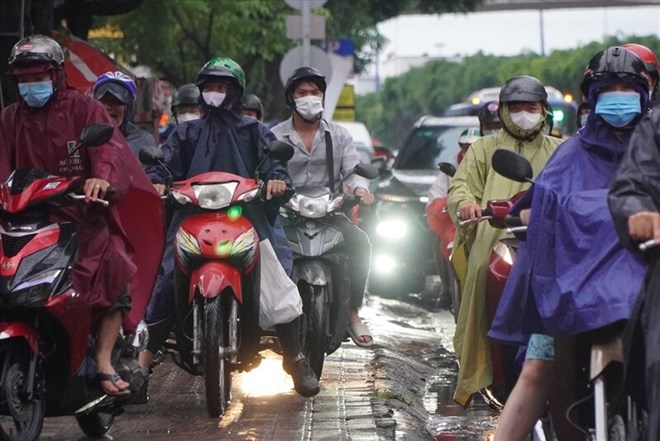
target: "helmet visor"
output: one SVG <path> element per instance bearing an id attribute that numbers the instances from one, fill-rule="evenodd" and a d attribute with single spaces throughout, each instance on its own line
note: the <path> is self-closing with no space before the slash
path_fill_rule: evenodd
<path id="1" fill-rule="evenodd" d="M 94 90 L 94 96 L 97 100 L 101 100 L 105 95 L 109 93 L 123 103 L 128 104 L 132 101 L 130 93 L 125 87 L 117 83 L 113 82 L 107 82 L 102 84 Z"/>

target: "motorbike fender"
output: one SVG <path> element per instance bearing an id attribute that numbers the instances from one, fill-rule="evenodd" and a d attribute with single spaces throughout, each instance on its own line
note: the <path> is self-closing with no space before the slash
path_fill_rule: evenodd
<path id="1" fill-rule="evenodd" d="M 593 380 L 600 375 L 601 375 L 608 365 L 613 362 L 618 362 L 623 363 L 623 352 L 622 339 L 619 337 L 615 337 L 603 343 L 593 344 L 591 349 L 590 366 L 590 380 Z"/>
<path id="2" fill-rule="evenodd" d="M 311 285 L 318 286 L 327 286 L 332 278 L 332 269 L 328 263 L 317 260 L 303 260 L 294 264 L 291 278 L 296 283 L 301 280 Z"/>
<path id="3" fill-rule="evenodd" d="M 33 353 L 38 353 L 39 349 L 38 337 L 38 333 L 36 329 L 23 323 L 12 322 L 12 323 L 0 322 L 0 340 L 15 338 L 22 338 L 26 341 Z"/>
<path id="4" fill-rule="evenodd" d="M 241 272 L 235 267 L 227 263 L 219 261 L 208 262 L 193 271 L 189 290 L 189 299 L 192 303 L 197 290 L 203 298 L 212 298 L 218 296 L 225 288 L 231 287 L 239 302 L 242 302 L 242 295 Z"/>

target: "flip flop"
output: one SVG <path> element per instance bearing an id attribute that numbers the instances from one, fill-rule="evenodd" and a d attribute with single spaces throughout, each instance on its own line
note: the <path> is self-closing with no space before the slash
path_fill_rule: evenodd
<path id="1" fill-rule="evenodd" d="M 121 389 L 117 384 L 118 381 L 123 380 L 116 372 L 111 374 L 99 373 L 96 374 L 95 379 L 99 382 L 99 386 L 103 391 L 105 393 L 112 396 L 123 396 L 130 395 L 130 391 L 129 388 Z M 103 387 L 103 381 L 109 381 L 114 387 L 119 390 L 116 392 L 112 392 L 108 390 Z"/>
<path id="2" fill-rule="evenodd" d="M 372 336 L 368 328 L 365 324 L 360 322 L 354 323 L 349 323 L 348 330 L 349 335 L 352 340 L 357 346 L 364 347 L 371 347 L 374 341 Z M 367 336 L 371 338 L 368 342 L 362 342 L 357 338 L 361 336 Z"/>

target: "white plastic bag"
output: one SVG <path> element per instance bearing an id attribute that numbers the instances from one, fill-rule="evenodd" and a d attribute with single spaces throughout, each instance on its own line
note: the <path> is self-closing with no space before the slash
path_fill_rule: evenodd
<path id="1" fill-rule="evenodd" d="M 280 263 L 269 240 L 264 240 L 259 243 L 261 275 L 260 280 L 260 301 L 259 324 L 262 329 L 271 329 L 274 325 L 288 323 L 302 314 L 303 310 L 302 300 L 296 285 L 289 277 Z"/>

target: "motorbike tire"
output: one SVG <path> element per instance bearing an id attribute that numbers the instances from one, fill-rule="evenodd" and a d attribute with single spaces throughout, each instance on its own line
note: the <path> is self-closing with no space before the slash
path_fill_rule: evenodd
<path id="1" fill-rule="evenodd" d="M 221 297 L 204 301 L 203 341 L 202 350 L 207 412 L 210 417 L 218 417 L 224 414 L 229 400 L 231 387 L 231 372 L 227 362 L 220 354 L 220 348 L 228 346 L 227 337 L 227 311 L 223 306 Z"/>
<path id="2" fill-rule="evenodd" d="M 45 390 L 36 390 L 36 396 L 41 398 L 29 400 L 22 391 L 27 384 L 27 375 L 29 363 L 27 354 L 23 354 L 22 348 L 15 346 L 3 352 L 3 377 L 5 381 L 2 392 L 2 400 L 7 408 L 8 416 L 0 416 L 0 439 L 4 441 L 37 441 L 40 437 L 45 417 Z M 41 381 L 38 388 L 44 388 L 43 380 Z M 18 416 L 21 422 L 16 421 Z"/>
<path id="3" fill-rule="evenodd" d="M 99 410 L 95 410 L 85 414 L 76 415 L 77 422 L 81 430 L 89 437 L 102 437 L 108 432 L 114 423 L 115 415 L 112 413 Z"/>
<path id="4" fill-rule="evenodd" d="M 301 339 L 303 352 L 310 366 L 316 374 L 318 379 L 321 378 L 324 362 L 327 336 L 328 310 L 325 300 L 329 298 L 327 291 L 329 286 L 315 286 L 304 283 L 300 285 L 300 294 L 303 300 L 303 325 L 301 330 L 303 334 Z"/>

